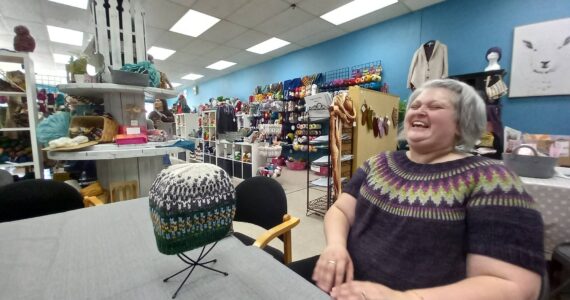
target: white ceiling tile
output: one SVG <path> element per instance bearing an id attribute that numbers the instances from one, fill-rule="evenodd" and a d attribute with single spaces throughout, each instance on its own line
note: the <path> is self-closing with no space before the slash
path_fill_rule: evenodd
<path id="1" fill-rule="evenodd" d="M 297 42 L 297 44 L 307 47 L 341 36 L 347 33 L 342 30 L 342 29 L 336 27 L 331 29 L 317 33 L 302 40 Z"/>
<path id="2" fill-rule="evenodd" d="M 398 2 L 389 6 L 356 19 L 347 22 L 337 26 L 346 31 L 350 32 L 370 26 L 387 20 L 411 12 L 404 4 Z"/>
<path id="3" fill-rule="evenodd" d="M 244 26 L 248 28 L 252 28 L 268 19 L 273 17 L 288 9 L 290 5 L 285 2 L 280 0 L 253 0 L 246 4 L 225 19 L 231 22 L 237 24 Z"/>
<path id="4" fill-rule="evenodd" d="M 253 30 L 249 30 L 227 42 L 225 44 L 232 47 L 243 49 L 247 49 L 272 37 L 270 35 Z"/>
<path id="5" fill-rule="evenodd" d="M 247 28 L 224 20 L 222 20 L 209 29 L 201 35 L 199 37 L 202 39 L 218 43 L 223 44 L 228 41 L 233 39 L 239 35 L 247 31 Z"/>
<path id="6" fill-rule="evenodd" d="M 250 0 L 230 0 L 232 1 L 224 0 L 198 0 L 191 8 L 195 10 L 221 19 L 225 18 L 237 10 Z"/>
<path id="7" fill-rule="evenodd" d="M 219 45 L 219 44 L 214 43 L 198 38 L 194 38 L 184 48 L 180 49 L 181 52 L 190 54 L 195 55 L 201 55 L 211 50 Z"/>
<path id="8" fill-rule="evenodd" d="M 297 6 L 310 13 L 318 17 L 330 11 L 348 3 L 353 0 L 329 0 L 325 1 L 319 0 L 305 0 L 298 3 L 297 2 Z"/>
<path id="9" fill-rule="evenodd" d="M 90 11 L 65 5 L 57 4 L 49 1 L 45 1 L 43 14 L 46 22 L 50 25 L 71 29 L 83 32 L 93 33 L 94 29 L 92 25 L 91 15 Z"/>
<path id="10" fill-rule="evenodd" d="M 233 56 L 229 57 L 228 60 L 238 63 L 240 65 L 249 65 L 258 63 L 262 59 L 262 55 L 257 54 L 242 50 L 238 53 Z"/>
<path id="11" fill-rule="evenodd" d="M 398 0 L 401 2 L 407 6 L 407 7 L 413 11 L 419 10 L 428 6 L 430 6 L 444 1 L 446 0 Z"/>
<path id="12" fill-rule="evenodd" d="M 196 3 L 196 0 L 171 0 L 169 1 L 177 4 L 182 5 L 189 8 Z M 150 1 L 154 1 L 152 0 L 147 0 Z"/>
<path id="13" fill-rule="evenodd" d="M 184 63 L 184 64 L 198 61 L 201 58 L 197 55 L 193 55 L 188 53 L 178 51 L 172 55 L 165 61 L 160 61 L 161 64 L 172 64 L 173 68 L 174 66 L 175 68 L 177 63 Z M 158 59 L 155 63 L 159 63 Z"/>
<path id="14" fill-rule="evenodd" d="M 40 5 L 35 1 L 22 1 L 16 0 L 12 1 L 8 0 L 2 0 L 0 3 L 0 12 L 5 16 L 9 16 L 21 20 L 25 20 L 35 22 L 41 22 L 44 20 L 44 16 L 42 12 L 42 4 L 44 3 L 39 3 Z"/>
<path id="15" fill-rule="evenodd" d="M 267 54 L 272 57 L 278 57 L 286 54 L 292 52 L 296 51 L 302 48 L 303 47 L 295 44 L 290 44 L 286 46 L 273 51 L 268 53 Z"/>
<path id="16" fill-rule="evenodd" d="M 228 47 L 219 45 L 221 46 L 219 46 L 203 54 L 202 56 L 206 58 L 210 58 L 215 61 L 222 60 L 227 60 L 227 58 L 232 56 L 240 52 L 241 50 L 237 48 Z"/>
<path id="17" fill-rule="evenodd" d="M 145 24 L 148 26 L 152 26 L 157 28 L 169 30 L 188 10 L 188 7 L 173 3 L 166 0 L 153 0 L 144 2 L 143 7 L 145 14 Z"/>
<path id="18" fill-rule="evenodd" d="M 275 35 L 280 34 L 301 24 L 305 23 L 314 18 L 315 17 L 299 8 L 295 9 L 291 9 L 289 8 L 277 15 L 256 26 L 254 29 L 258 31 L 266 33 L 271 35 Z"/>
<path id="19" fill-rule="evenodd" d="M 147 41 L 147 47 L 150 48 L 150 46 L 156 46 L 173 50 L 182 49 L 190 43 L 192 39 L 192 37 L 164 30 L 159 36 L 153 44 L 149 44 Z"/>
<path id="20" fill-rule="evenodd" d="M 315 18 L 290 30 L 281 34 L 277 35 L 277 37 L 290 42 L 294 43 L 298 41 L 302 40 L 309 36 L 316 34 L 320 32 L 335 28 L 335 25 L 328 22 L 319 18 Z"/>

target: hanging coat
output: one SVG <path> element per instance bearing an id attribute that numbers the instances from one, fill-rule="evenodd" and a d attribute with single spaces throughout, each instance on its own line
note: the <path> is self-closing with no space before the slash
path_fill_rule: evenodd
<path id="1" fill-rule="evenodd" d="M 412 88 L 412 84 L 416 88 L 420 86 L 425 82 L 434 79 L 446 78 L 448 75 L 448 61 L 447 46 L 439 41 L 436 41 L 430 59 L 428 60 L 425 52 L 424 45 L 417 49 L 413 57 L 409 70 L 407 85 L 408 88 Z"/>

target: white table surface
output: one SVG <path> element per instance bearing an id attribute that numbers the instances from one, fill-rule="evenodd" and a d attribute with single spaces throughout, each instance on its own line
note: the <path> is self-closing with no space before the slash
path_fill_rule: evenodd
<path id="1" fill-rule="evenodd" d="M 551 256 L 552 252 L 557 245 L 564 242 L 570 242 L 570 179 L 557 175 L 551 178 L 545 179 L 525 177 L 520 177 L 528 193 L 532 195 L 537 204 L 537 209 L 541 212 L 545 228 L 545 251 L 548 258 Z M 570 175 L 570 168 L 560 168 L 556 168 L 558 173 Z"/>
<path id="2" fill-rule="evenodd" d="M 182 274 L 165 283 L 161 280 L 186 266 L 175 256 L 162 255 L 157 249 L 154 239 L 147 198 L 76 210 L 64 213 L 0 224 L 0 298 L 5 299 L 170 299 L 183 278 Z M 330 299 L 326 294 L 290 270 L 260 249 L 252 246 L 245 246 L 234 237 L 222 239 L 206 258 L 215 258 L 219 261 L 211 266 L 230 273 L 228 277 L 202 268 L 197 268 L 175 299 Z M 198 249 L 186 253 L 196 259 Z"/>

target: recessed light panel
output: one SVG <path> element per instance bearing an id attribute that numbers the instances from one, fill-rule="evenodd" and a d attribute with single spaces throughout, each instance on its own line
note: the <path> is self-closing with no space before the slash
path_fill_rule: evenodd
<path id="1" fill-rule="evenodd" d="M 181 83 L 173 82 L 171 82 L 172 87 L 177 88 L 175 87 L 181 86 Z"/>
<path id="2" fill-rule="evenodd" d="M 333 10 L 319 17 L 335 25 L 339 25 L 372 12 L 383 8 L 398 2 L 397 0 L 355 0 Z"/>
<path id="3" fill-rule="evenodd" d="M 176 52 L 176 51 L 169 49 L 153 46 L 146 52 L 151 55 L 152 55 L 154 59 L 161 60 L 165 60 L 170 56 Z"/>
<path id="4" fill-rule="evenodd" d="M 225 61 L 223 60 L 221 60 L 208 66 L 206 68 L 218 70 L 222 70 L 230 67 L 236 64 L 237 63 Z"/>
<path id="5" fill-rule="evenodd" d="M 187 13 L 170 28 L 170 31 L 194 37 L 197 37 L 221 20 L 214 17 L 194 10 L 190 9 Z"/>
<path id="6" fill-rule="evenodd" d="M 198 74 L 190 73 L 182 77 L 182 79 L 191 80 L 195 80 L 203 77 L 205 76 Z"/>
<path id="7" fill-rule="evenodd" d="M 47 25 L 48 34 L 51 41 L 61 43 L 78 46 L 82 46 L 83 42 L 83 32 L 64 28 L 53 26 Z"/>
<path id="8" fill-rule="evenodd" d="M 267 40 L 263 42 L 251 47 L 246 50 L 252 52 L 259 54 L 264 54 L 290 44 L 290 42 L 273 37 L 273 38 Z"/>
<path id="9" fill-rule="evenodd" d="M 63 64 L 67 64 L 70 62 L 70 58 L 74 56 L 70 55 L 58 54 L 53 54 L 54 62 L 56 63 Z"/>
<path id="10" fill-rule="evenodd" d="M 57 3 L 74 7 L 83 9 L 87 9 L 89 0 L 49 0 L 49 1 Z"/>

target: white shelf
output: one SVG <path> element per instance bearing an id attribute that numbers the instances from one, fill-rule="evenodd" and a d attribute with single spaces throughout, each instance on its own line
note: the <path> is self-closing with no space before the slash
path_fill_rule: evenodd
<path id="1" fill-rule="evenodd" d="M 0 132 L 10 132 L 25 131 L 29 132 L 29 140 L 31 151 L 32 161 L 23 163 L 9 163 L 1 164 L 2 167 L 26 167 L 33 166 L 34 177 L 37 179 L 43 178 L 44 174 L 42 153 L 39 147 L 39 143 L 37 140 L 35 130 L 30 130 L 35 128 L 38 121 L 37 105 L 35 101 L 30 101 L 30 99 L 37 99 L 35 78 L 34 71 L 34 64 L 28 52 L 14 52 L 6 50 L 0 50 L 0 62 L 14 63 L 23 65 L 26 84 L 26 91 L 16 91 L 0 91 L 0 95 L 7 96 L 24 97 L 24 96 L 28 98 L 27 105 L 27 110 L 29 125 L 28 127 L 20 128 L 9 127 L 0 129 Z"/>
<path id="2" fill-rule="evenodd" d="M 167 154 L 184 152 L 185 149 L 177 147 L 155 147 L 157 146 L 173 144 L 171 143 L 146 143 L 148 144 L 134 145 L 127 145 L 121 146 L 114 144 L 104 144 L 88 147 L 83 151 L 48 151 L 48 158 L 56 160 L 103 160 L 144 157 L 157 156 Z"/>
<path id="3" fill-rule="evenodd" d="M 136 94 L 147 93 L 157 98 L 169 98 L 176 97 L 179 93 L 175 90 L 170 90 L 151 87 L 147 87 L 115 84 L 111 83 L 73 83 L 69 84 L 61 84 L 56 86 L 60 91 L 71 95 L 91 97 L 102 97 L 108 93 L 132 93 Z"/>
<path id="4" fill-rule="evenodd" d="M 31 129 L 28 127 L 22 127 L 20 128 L 2 128 L 1 127 L 0 132 L 5 132 L 22 131 L 28 131 Z"/>
<path id="5" fill-rule="evenodd" d="M 34 166 L 34 162 L 17 163 L 11 162 L 5 162 L 7 163 L 0 164 L 0 167 L 19 167 Z"/>
<path id="6" fill-rule="evenodd" d="M 0 96 L 21 96 L 25 97 L 26 96 L 26 92 L 22 92 L 6 91 L 0 91 Z"/>

